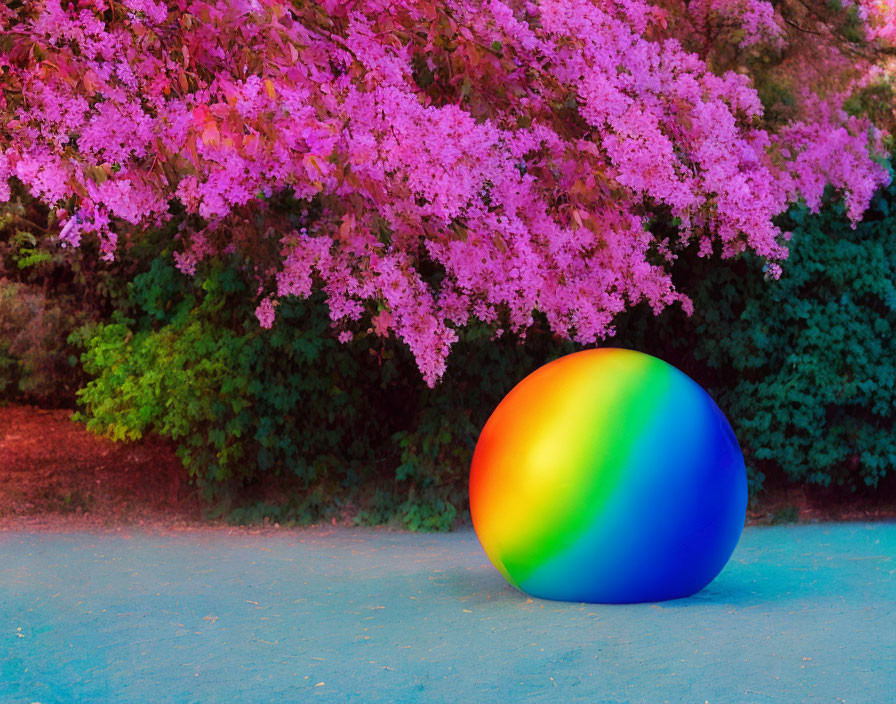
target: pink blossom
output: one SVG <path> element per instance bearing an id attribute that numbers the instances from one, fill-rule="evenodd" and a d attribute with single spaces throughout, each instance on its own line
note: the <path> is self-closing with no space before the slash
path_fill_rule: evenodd
<path id="1" fill-rule="evenodd" d="M 797 116 L 782 125 L 763 122 L 763 107 L 748 75 L 713 71 L 709 55 L 686 48 L 687 33 L 731 28 L 732 52 L 784 47 L 788 29 L 769 0 L 705 0 L 657 5 L 643 0 L 543 0 L 539 3 L 466 0 L 369 0 L 299 4 L 278 0 L 123 0 L 124 11 L 105 13 L 105 2 L 66 4 L 50 0 L 0 11 L 0 27 L 9 37 L 0 75 L 0 200 L 7 199 L 12 176 L 48 205 L 72 208 L 59 236 L 71 245 L 93 232 L 105 257 L 113 257 L 119 233 L 134 237 L 182 212 L 174 261 L 187 274 L 218 252 L 246 252 L 257 265 L 264 293 L 305 296 L 322 290 L 341 342 L 359 328 L 405 341 L 429 385 L 439 379 L 459 328 L 474 318 L 521 337 L 540 312 L 556 333 L 590 344 L 611 335 L 616 314 L 642 301 L 657 311 L 674 303 L 690 311 L 691 301 L 673 286 L 668 266 L 684 246 L 731 256 L 748 249 L 766 257 L 773 273 L 786 256 L 786 237 L 773 222 L 796 199 L 818 208 L 826 185 L 835 186 L 855 222 L 888 174 L 875 160 L 881 147 L 874 126 L 841 110 L 847 93 L 825 87 L 825 71 L 835 65 L 846 73 L 853 63 L 827 46 L 829 64 L 806 71 Z M 860 3 L 876 42 L 889 37 L 888 3 Z M 265 296 L 255 311 L 262 327 L 273 325 L 275 300 Z M 287 215 L 269 204 L 286 193 L 298 202 Z M 672 216 L 677 229 L 655 229 L 655 218 Z"/>
<path id="2" fill-rule="evenodd" d="M 844 7 L 849 7 L 853 6 L 857 8 L 860 16 L 866 22 L 866 33 L 869 39 L 881 41 L 882 43 L 889 44 L 896 42 L 896 0 L 841 0 Z"/>
<path id="3" fill-rule="evenodd" d="M 274 306 L 272 300 L 269 298 L 264 298 L 255 310 L 255 314 L 258 319 L 261 326 L 268 329 L 272 327 L 274 322 L 275 316 Z"/>
<path id="4" fill-rule="evenodd" d="M 743 34 L 738 46 L 743 48 L 762 43 L 778 48 L 783 48 L 785 41 L 783 26 L 784 21 L 777 13 L 772 2 L 765 0 L 692 0 L 688 5 L 688 10 L 696 19 L 699 27 L 703 28 L 711 21 L 734 22 Z"/>
<path id="5" fill-rule="evenodd" d="M 9 185 L 9 179 L 10 173 L 8 159 L 4 153 L 0 152 L 0 202 L 7 202 L 11 196 Z"/>

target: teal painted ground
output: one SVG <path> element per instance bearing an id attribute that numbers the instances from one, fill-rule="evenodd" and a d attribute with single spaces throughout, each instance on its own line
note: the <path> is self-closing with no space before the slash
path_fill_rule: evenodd
<path id="1" fill-rule="evenodd" d="M 600 606 L 531 600 L 508 586 L 488 563 L 473 533 L 422 535 L 362 530 L 283 531 L 258 535 L 206 530 L 171 535 L 144 533 L 0 533 L 0 700 L 1 704 L 281 702 L 711 702 L 840 702 L 880 704 L 896 700 L 896 523 L 803 526 L 747 529 L 731 562 L 713 584 L 692 599 L 632 606 Z"/>

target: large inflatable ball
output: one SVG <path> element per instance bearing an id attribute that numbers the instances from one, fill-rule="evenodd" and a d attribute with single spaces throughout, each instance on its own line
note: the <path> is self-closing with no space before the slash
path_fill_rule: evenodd
<path id="1" fill-rule="evenodd" d="M 490 561 L 513 586 L 535 597 L 576 602 L 621 603 L 660 601 L 693 595 L 712 581 L 730 558 L 744 526 L 747 498 L 747 480 L 742 454 L 728 421 L 707 393 L 684 373 L 653 356 L 622 349 L 603 348 L 576 353 L 547 364 L 521 381 L 500 403 L 483 428 L 473 456 L 470 481 L 470 504 L 475 531 Z"/>

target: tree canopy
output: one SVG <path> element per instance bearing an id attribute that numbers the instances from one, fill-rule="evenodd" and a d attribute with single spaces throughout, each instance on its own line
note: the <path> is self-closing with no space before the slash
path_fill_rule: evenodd
<path id="1" fill-rule="evenodd" d="M 853 222 L 860 219 L 875 189 L 889 179 L 882 161 L 883 133 L 869 109 L 849 109 L 887 78 L 879 65 L 895 30 L 889 3 L 741 0 L 542 0 L 340 0 L 169 0 L 7 2 L 0 10 L 0 197 L 8 200 L 13 179 L 52 209 L 61 241 L 76 246 L 84 236 L 98 237 L 107 258 L 149 229 L 169 225 L 180 268 L 189 273 L 214 252 L 242 252 L 257 274 L 260 323 L 271 326 L 279 296 L 323 290 L 342 341 L 359 332 L 398 336 L 409 346 L 428 384 L 440 378 L 458 327 L 475 318 L 522 335 L 539 312 L 559 335 L 587 344 L 613 333 L 614 316 L 644 300 L 657 311 L 670 304 L 692 305 L 671 281 L 670 264 L 684 247 L 731 256 L 748 249 L 762 256 L 774 276 L 787 253 L 786 238 L 773 219 L 795 201 L 819 208 L 826 185 L 836 188 Z"/>

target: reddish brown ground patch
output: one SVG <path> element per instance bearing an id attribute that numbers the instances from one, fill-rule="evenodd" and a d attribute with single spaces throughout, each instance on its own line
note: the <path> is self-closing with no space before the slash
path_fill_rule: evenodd
<path id="1" fill-rule="evenodd" d="M 26 406 L 0 406 L 0 529 L 32 528 L 52 530 L 136 525 L 175 530 L 215 526 L 226 527 L 225 523 L 202 520 L 202 503 L 170 445 L 153 438 L 132 444 L 116 443 L 89 433 L 82 425 L 71 420 L 71 411 L 42 409 Z M 890 481 L 887 489 L 873 494 L 850 495 L 830 490 L 782 486 L 771 489 L 750 502 L 748 521 L 755 525 L 792 522 L 879 520 L 896 518 L 896 482 Z M 345 515 L 340 522 L 352 526 L 354 517 Z M 263 526 L 250 531 L 266 530 Z"/>
<path id="2" fill-rule="evenodd" d="M 879 491 L 854 494 L 838 488 L 791 486 L 771 487 L 750 502 L 747 514 L 748 522 L 753 525 L 769 525 L 783 523 L 808 523 L 826 521 L 870 521 L 891 520 L 896 518 L 896 498 L 892 488 L 894 481 L 889 481 Z"/>
<path id="3" fill-rule="evenodd" d="M 170 446 L 158 441 L 146 440 L 132 444 L 116 443 L 89 433 L 82 425 L 71 420 L 71 411 L 39 409 L 27 406 L 0 406 L 0 527 L 39 526 L 47 523 L 63 525 L 188 524 L 201 522 L 201 506 L 195 491 L 189 485 L 185 471 Z"/>

